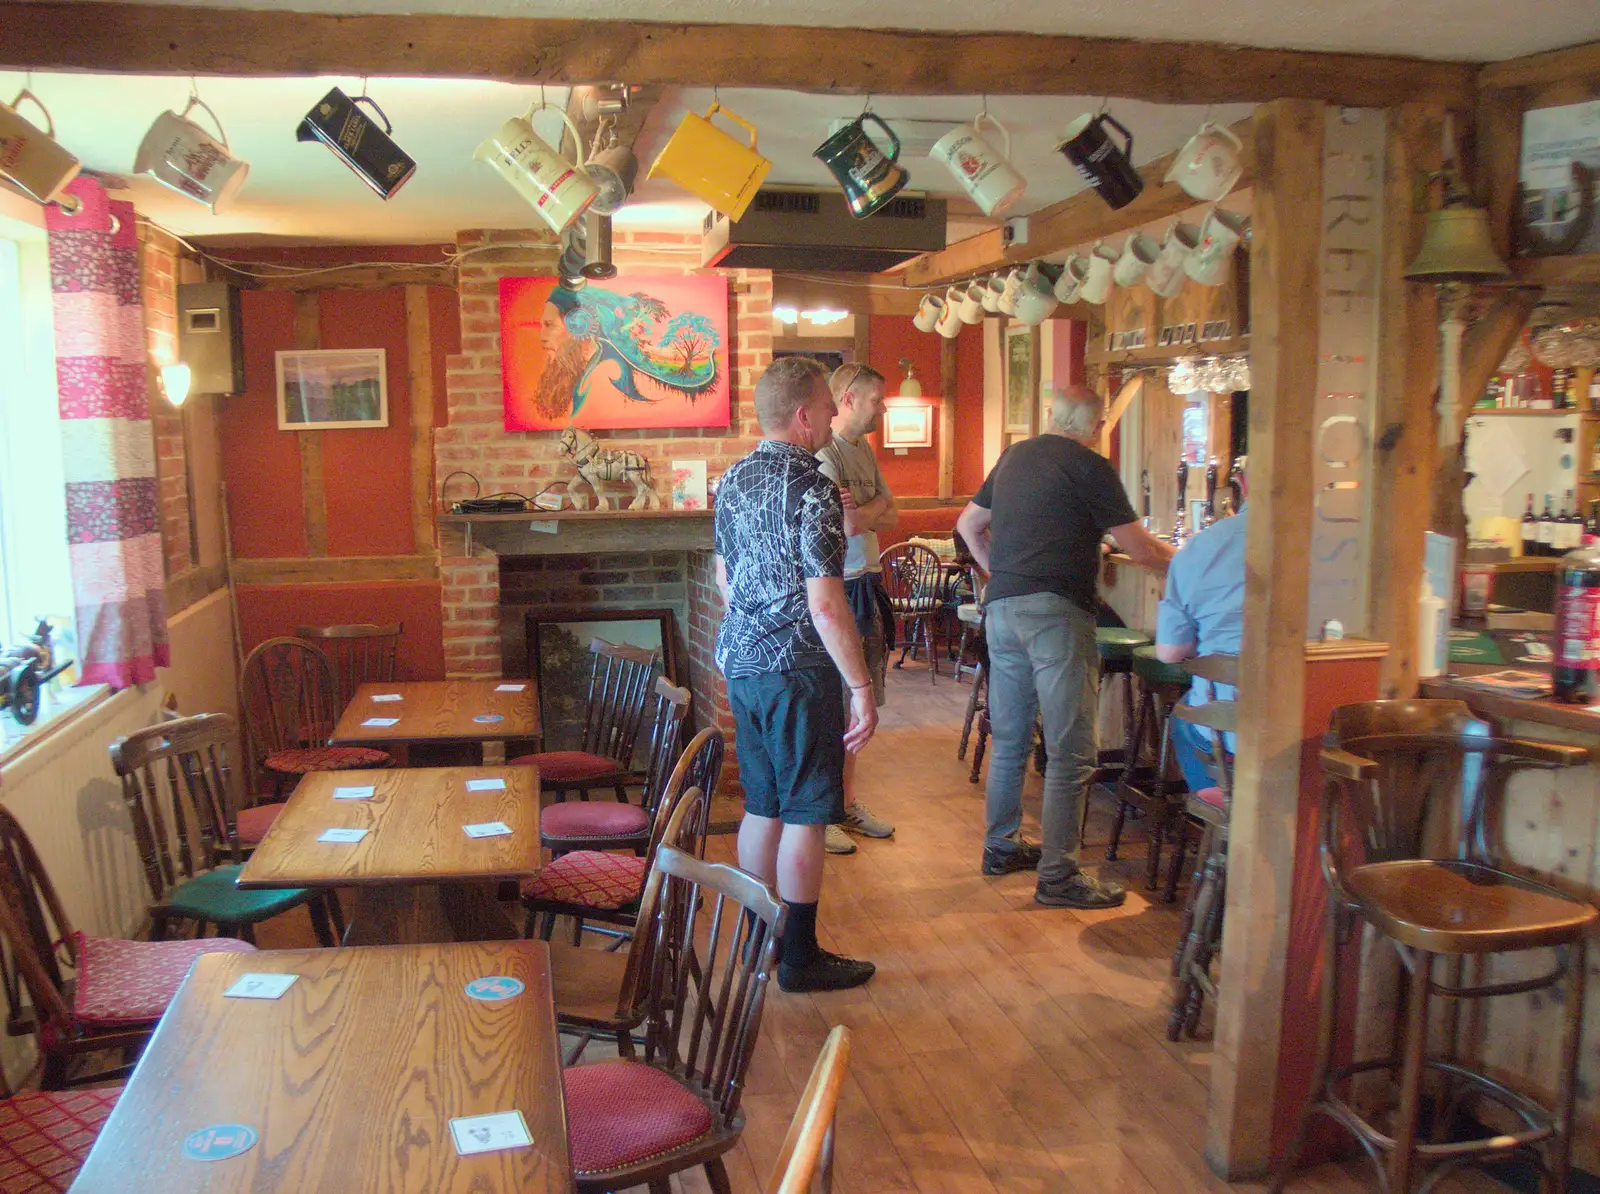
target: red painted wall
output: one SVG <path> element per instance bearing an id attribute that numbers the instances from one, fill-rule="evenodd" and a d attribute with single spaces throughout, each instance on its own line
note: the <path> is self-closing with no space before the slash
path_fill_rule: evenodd
<path id="1" fill-rule="evenodd" d="M 391 581 L 387 582 L 239 586 L 238 597 L 242 644 L 246 652 L 270 637 L 293 634 L 297 626 L 402 622 L 404 627 L 397 651 L 397 677 L 406 680 L 443 679 L 444 666 L 440 585 L 436 582 Z"/>
<path id="2" fill-rule="evenodd" d="M 896 395 L 904 373 L 899 364 L 901 357 L 910 359 L 926 396 L 935 404 L 935 446 L 909 449 L 903 457 L 884 449 L 878 436 L 870 437 L 889 488 L 899 497 L 937 496 L 939 480 L 939 444 L 950 431 L 939 424 L 938 405 L 941 394 L 941 337 L 917 331 L 909 316 L 873 316 L 870 322 L 868 363 L 885 375 L 889 397 Z M 983 347 L 980 325 L 965 327 L 957 341 L 956 447 L 955 480 L 956 493 L 970 493 L 982 481 Z M 976 475 L 969 489 L 963 485 Z"/>
<path id="3" fill-rule="evenodd" d="M 236 557 L 296 557 L 306 555 L 299 450 L 296 434 L 278 430 L 275 406 L 275 351 L 294 348 L 292 294 L 273 291 L 245 291 L 242 296 L 246 393 L 222 399 L 220 429 L 222 474 L 226 483 L 233 552 Z"/>

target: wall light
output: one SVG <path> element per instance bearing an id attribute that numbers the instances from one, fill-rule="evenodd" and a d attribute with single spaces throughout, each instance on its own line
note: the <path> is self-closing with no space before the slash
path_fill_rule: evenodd
<path id="1" fill-rule="evenodd" d="M 163 389 L 170 404 L 175 407 L 181 407 L 189 394 L 192 381 L 192 370 L 186 363 L 179 363 L 162 366 L 160 371 Z"/>
<path id="2" fill-rule="evenodd" d="M 800 317 L 815 325 L 828 325 L 840 322 L 849 317 L 851 313 L 847 310 L 839 309 L 820 308 L 801 311 Z"/>
<path id="3" fill-rule="evenodd" d="M 899 388 L 898 397 L 923 397 L 923 391 L 922 386 L 914 374 L 912 363 L 909 358 L 901 358 L 899 362 L 900 367 L 905 370 L 906 375 Z"/>
<path id="4" fill-rule="evenodd" d="M 773 318 L 784 324 L 794 324 L 798 322 L 801 313 L 795 306 L 777 306 L 772 309 Z"/>

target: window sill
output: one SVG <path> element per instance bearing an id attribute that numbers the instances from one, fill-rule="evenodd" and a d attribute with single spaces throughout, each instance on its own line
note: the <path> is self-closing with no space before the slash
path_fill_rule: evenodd
<path id="1" fill-rule="evenodd" d="M 110 698 L 113 692 L 106 684 L 66 687 L 59 696 L 52 696 L 48 689 L 42 694 L 39 715 L 35 722 L 27 726 L 20 725 L 8 712 L 0 713 L 0 771 L 13 763 L 24 754 L 52 738 Z"/>

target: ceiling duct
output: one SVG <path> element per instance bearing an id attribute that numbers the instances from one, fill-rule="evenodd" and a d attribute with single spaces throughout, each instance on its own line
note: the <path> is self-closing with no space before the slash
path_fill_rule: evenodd
<path id="1" fill-rule="evenodd" d="M 702 265 L 726 268 L 757 268 L 787 271 L 880 272 L 926 252 L 946 247 L 946 201 L 940 198 L 902 193 L 869 219 L 854 218 L 843 196 L 839 191 L 796 188 L 762 188 L 738 222 L 712 211 L 703 228 Z"/>

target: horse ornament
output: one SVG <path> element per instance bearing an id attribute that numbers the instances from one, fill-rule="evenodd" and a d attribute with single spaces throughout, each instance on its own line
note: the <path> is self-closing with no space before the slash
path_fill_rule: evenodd
<path id="1" fill-rule="evenodd" d="M 628 510 L 658 509 L 662 503 L 652 487 L 650 464 L 640 453 L 623 449 L 604 448 L 599 440 L 581 429 L 569 425 L 559 436 L 560 453 L 572 460 L 578 476 L 568 484 L 568 494 L 577 508 L 576 492 L 579 482 L 585 483 L 592 492 L 595 509 L 613 509 L 612 500 L 601 486 L 608 484 L 631 486 L 634 494 Z"/>

